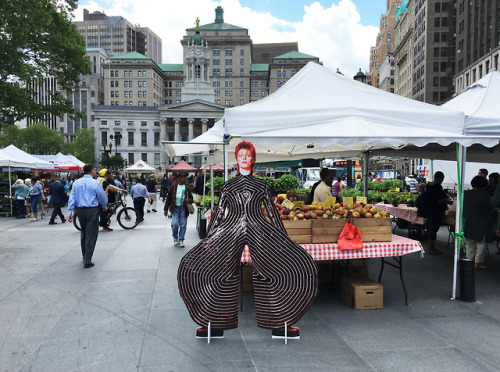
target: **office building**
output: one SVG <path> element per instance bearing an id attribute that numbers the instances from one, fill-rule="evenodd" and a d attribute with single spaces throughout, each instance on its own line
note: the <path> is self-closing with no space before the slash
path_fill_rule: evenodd
<path id="1" fill-rule="evenodd" d="M 413 37 L 414 13 L 414 0 L 402 0 L 401 5 L 397 7 L 394 33 L 395 37 L 394 56 L 395 78 L 394 93 L 412 99 L 412 82 L 413 60 Z"/>

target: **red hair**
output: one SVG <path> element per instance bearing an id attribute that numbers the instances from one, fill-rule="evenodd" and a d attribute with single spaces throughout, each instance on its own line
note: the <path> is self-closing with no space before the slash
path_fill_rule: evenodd
<path id="1" fill-rule="evenodd" d="M 256 152 L 255 148 L 251 142 L 241 141 L 235 148 L 235 158 L 237 158 L 238 152 L 242 149 L 248 149 L 252 157 L 252 161 L 251 172 L 252 174 L 254 170 L 254 166 L 256 159 Z M 239 164 L 237 164 L 238 171 L 239 173 Z"/>

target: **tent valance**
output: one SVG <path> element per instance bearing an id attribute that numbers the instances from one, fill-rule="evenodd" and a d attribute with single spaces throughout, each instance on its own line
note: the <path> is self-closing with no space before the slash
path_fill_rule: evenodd
<path id="1" fill-rule="evenodd" d="M 130 173 L 148 173 L 156 171 L 157 170 L 153 167 L 149 165 L 141 159 L 132 165 L 122 170 L 125 172 Z"/>

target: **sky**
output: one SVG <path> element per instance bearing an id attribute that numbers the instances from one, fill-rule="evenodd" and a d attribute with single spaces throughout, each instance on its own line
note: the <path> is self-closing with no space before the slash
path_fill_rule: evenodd
<path id="1" fill-rule="evenodd" d="M 379 28 L 380 15 L 386 11 L 386 0 L 221 0 L 217 1 L 207 0 L 79 0 L 79 8 L 75 11 L 74 20 L 79 21 L 83 20 L 83 8 L 91 11 L 102 11 L 109 16 L 122 16 L 132 23 L 149 28 L 162 39 L 163 52 L 162 63 L 182 63 L 182 48 L 180 41 L 186 33 L 186 29 L 193 27 L 198 16 L 201 26 L 215 21 L 215 8 L 220 5 L 224 10 L 224 22 L 248 29 L 253 43 L 298 42 L 300 52 L 316 56 L 327 67 L 334 71 L 338 69 L 347 76 L 353 76 L 360 68 L 364 71 L 368 70 L 370 47 L 374 45 Z"/>

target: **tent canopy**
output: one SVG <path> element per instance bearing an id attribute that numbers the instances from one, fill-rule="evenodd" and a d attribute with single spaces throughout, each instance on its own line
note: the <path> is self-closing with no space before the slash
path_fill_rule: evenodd
<path id="1" fill-rule="evenodd" d="M 197 172 L 199 169 L 195 167 L 192 166 L 183 160 L 179 161 L 174 167 L 166 169 L 168 170 L 166 171 L 175 172 Z"/>
<path id="2" fill-rule="evenodd" d="M 215 170 L 224 170 L 224 166 L 219 164 L 214 164 L 216 165 L 212 165 L 212 169 Z M 198 169 L 201 171 L 208 170 L 210 169 L 210 165 L 207 165 L 200 168 Z"/>
<path id="3" fill-rule="evenodd" d="M 27 167 L 28 168 L 36 169 L 41 170 L 54 170 L 54 165 L 48 161 L 41 159 L 36 156 L 31 155 L 11 144 L 2 150 L 6 153 L 10 155 L 21 160 L 26 163 L 30 163 L 32 165 Z"/>
<path id="4" fill-rule="evenodd" d="M 132 173 L 145 173 L 157 171 L 154 167 L 150 166 L 145 162 L 141 159 L 134 164 L 122 170 L 125 172 Z"/>
<path id="5" fill-rule="evenodd" d="M 2 167 L 17 168 L 35 168 L 36 164 L 15 156 L 4 151 L 6 149 L 0 149 L 0 166 Z"/>
<path id="6" fill-rule="evenodd" d="M 497 144 L 498 140 L 464 135 L 465 115 L 461 112 L 447 109 L 402 97 L 358 82 L 329 70 L 314 62 L 310 62 L 280 89 L 268 97 L 253 103 L 228 109 L 225 113 L 225 134 L 251 141 L 255 145 L 266 145 L 270 150 L 275 149 L 277 155 L 301 152 L 302 156 L 313 155 L 317 152 L 334 152 L 355 151 L 360 152 L 383 148 L 399 149 L 410 144 L 421 147 L 433 142 L 444 146 L 456 142 L 469 146 L 477 142 L 489 147 Z M 299 92 L 308 92 L 306 97 Z"/>
<path id="7" fill-rule="evenodd" d="M 38 158 L 49 162 L 53 165 L 53 170 L 61 172 L 78 171 L 82 171 L 84 167 L 80 165 L 61 153 L 53 155 L 33 155 Z"/>

